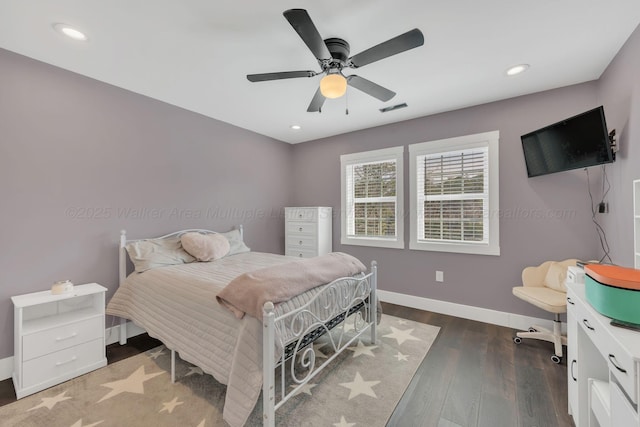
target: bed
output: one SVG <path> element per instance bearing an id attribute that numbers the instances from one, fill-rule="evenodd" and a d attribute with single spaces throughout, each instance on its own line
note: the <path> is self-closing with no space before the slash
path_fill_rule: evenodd
<path id="1" fill-rule="evenodd" d="M 377 264 L 373 261 L 369 270 L 337 278 L 278 304 L 266 300 L 258 315 L 239 318 L 216 300 L 217 296 L 240 278 L 283 266 L 302 265 L 297 258 L 250 251 L 243 243 L 242 227 L 225 233 L 208 230 L 185 230 L 152 239 L 127 240 L 125 231 L 121 231 L 119 252 L 120 285 L 107 307 L 107 313 L 120 318 L 120 344 L 126 343 L 126 325 L 127 319 L 146 330 L 149 335 L 160 340 L 171 351 L 172 359 L 171 377 L 174 382 L 175 351 L 184 360 L 197 366 L 227 387 L 222 418 L 233 427 L 245 425 L 262 391 L 263 421 L 264 426 L 275 426 L 275 411 L 284 404 L 336 357 L 362 335 L 368 332 L 371 342 L 375 342 L 378 309 L 376 303 Z M 197 233 L 204 236 L 224 235 L 232 247 L 228 255 L 210 262 L 197 262 L 188 258 L 170 262 L 160 258 L 159 264 L 138 272 L 139 265 L 134 261 L 136 271 L 127 276 L 127 259 L 136 259 L 134 245 L 148 245 L 150 241 L 175 244 L 180 250 L 178 241 L 188 233 Z M 321 336 L 331 348 L 330 357 L 316 357 L 313 342 Z"/>

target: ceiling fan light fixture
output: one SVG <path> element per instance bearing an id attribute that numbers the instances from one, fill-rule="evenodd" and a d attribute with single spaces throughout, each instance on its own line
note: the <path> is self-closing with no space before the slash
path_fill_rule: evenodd
<path id="1" fill-rule="evenodd" d="M 328 74 L 321 79 L 320 84 L 320 91 L 322 95 L 326 98 L 334 99 L 342 96 L 346 93 L 347 87 L 347 81 L 345 77 L 340 74 L 335 73 L 331 74 Z"/>

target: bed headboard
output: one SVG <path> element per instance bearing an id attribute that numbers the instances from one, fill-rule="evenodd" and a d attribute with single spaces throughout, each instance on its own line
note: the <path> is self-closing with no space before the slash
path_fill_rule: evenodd
<path id="1" fill-rule="evenodd" d="M 119 286 L 123 283 L 127 276 L 127 252 L 125 248 L 128 243 L 143 240 L 168 238 L 181 235 L 188 232 L 198 232 L 204 234 L 217 234 L 217 231 L 202 229 L 190 229 L 182 230 L 167 234 L 162 236 L 138 239 L 127 240 L 126 235 L 126 230 L 122 229 L 120 233 L 119 258 Z M 244 239 L 243 230 L 243 225 L 239 225 L 232 228 L 233 229 L 238 229 L 240 233 L 241 238 Z"/>

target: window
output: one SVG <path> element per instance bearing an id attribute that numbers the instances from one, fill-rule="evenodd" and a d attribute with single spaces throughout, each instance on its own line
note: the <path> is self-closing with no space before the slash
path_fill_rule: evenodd
<path id="1" fill-rule="evenodd" d="M 342 217 L 341 226 L 341 243 L 346 244 L 395 248 L 404 248 L 402 211 L 403 207 L 403 171 L 402 164 L 404 147 L 394 147 L 385 149 L 345 155 L 341 156 Z"/>
<path id="2" fill-rule="evenodd" d="M 493 255 L 499 255 L 499 228 L 498 147 L 499 131 L 409 145 L 411 206 L 410 249 Z"/>

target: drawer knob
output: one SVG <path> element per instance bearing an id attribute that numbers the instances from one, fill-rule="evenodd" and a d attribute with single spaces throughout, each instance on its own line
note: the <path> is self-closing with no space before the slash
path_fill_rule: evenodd
<path id="1" fill-rule="evenodd" d="M 303 243 L 303 242 L 301 239 L 299 242 L 299 245 L 302 245 Z"/>
<path id="2" fill-rule="evenodd" d="M 302 218 L 304 216 L 301 214 L 299 214 L 299 218 Z"/>
<path id="3" fill-rule="evenodd" d="M 299 227 L 299 231 L 302 232 L 303 230 L 303 228 L 301 227 Z"/>
<path id="4" fill-rule="evenodd" d="M 56 337 L 55 341 L 57 342 L 62 341 L 69 339 L 75 338 L 77 336 L 77 332 L 75 332 L 70 335 L 65 337 Z"/>
<path id="5" fill-rule="evenodd" d="M 60 362 L 58 362 L 54 365 L 59 366 L 73 362 L 78 358 L 75 356 L 72 357 L 72 358 L 66 361 Z"/>
<path id="6" fill-rule="evenodd" d="M 302 257 L 304 255 L 301 253 L 299 253 L 299 257 Z"/>
<path id="7" fill-rule="evenodd" d="M 587 319 L 583 319 L 583 322 L 586 327 L 590 330 L 594 331 L 596 329 L 594 328 L 590 325 L 590 324 Z"/>
<path id="8" fill-rule="evenodd" d="M 576 305 L 575 304 L 571 299 L 570 297 L 567 297 L 567 302 L 572 305 Z"/>
<path id="9" fill-rule="evenodd" d="M 608 355 L 609 360 L 615 368 L 619 371 L 623 373 L 627 373 L 627 371 L 619 366 L 618 367 L 617 361 L 615 357 L 615 355 L 611 354 Z"/>

